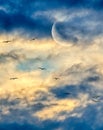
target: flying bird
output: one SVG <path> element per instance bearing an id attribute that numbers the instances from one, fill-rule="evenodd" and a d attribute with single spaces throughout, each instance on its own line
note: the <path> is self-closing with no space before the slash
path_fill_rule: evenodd
<path id="1" fill-rule="evenodd" d="M 14 78 L 10 78 L 10 80 L 15 80 L 19 78 L 15 77 Z"/>
<path id="2" fill-rule="evenodd" d="M 42 70 L 46 70 L 46 68 L 42 67 L 38 67 L 38 69 Z"/>
<path id="3" fill-rule="evenodd" d="M 33 41 L 37 39 L 37 37 L 35 37 L 30 40 Z"/>
<path id="4" fill-rule="evenodd" d="M 58 80 L 61 78 L 56 77 L 53 79 Z"/>
<path id="5" fill-rule="evenodd" d="M 4 43 L 10 43 L 12 41 L 7 40 L 5 41 L 2 42 Z"/>
<path id="6" fill-rule="evenodd" d="M 73 93 L 70 92 L 66 92 L 63 94 L 69 95 Z"/>
<path id="7" fill-rule="evenodd" d="M 9 43 L 13 41 L 14 41 L 14 39 L 12 40 L 7 40 L 0 42 L 3 43 Z"/>

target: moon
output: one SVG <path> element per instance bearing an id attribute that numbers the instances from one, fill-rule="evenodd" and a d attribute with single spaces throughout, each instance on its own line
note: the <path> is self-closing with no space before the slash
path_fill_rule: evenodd
<path id="1" fill-rule="evenodd" d="M 72 34 L 72 29 L 70 28 L 68 28 L 67 24 L 63 22 L 64 23 L 60 22 L 55 22 L 52 27 L 52 32 L 51 30 L 53 40 L 57 43 L 61 45 L 69 46 L 69 45 L 73 44 L 73 43 L 78 41 L 77 37 L 74 37 Z"/>
<path id="2" fill-rule="evenodd" d="M 60 44 L 61 45 L 67 45 L 65 46 L 70 45 L 68 46 L 75 45 L 88 45 L 92 43 L 95 38 L 95 37 L 100 36 L 103 32 L 100 28 L 102 28 L 101 25 L 101 21 L 100 23 L 95 20 L 96 19 L 90 19 L 89 21 L 88 17 L 90 16 L 84 16 L 82 19 L 80 16 L 76 16 L 71 19 L 67 19 L 63 21 L 57 21 L 53 24 L 51 32 L 52 33 L 52 37 L 56 43 Z M 93 24 L 88 24 L 91 23 Z"/>
<path id="3" fill-rule="evenodd" d="M 56 28 L 57 23 L 54 23 L 52 27 L 52 32 L 51 30 L 53 40 L 57 43 L 63 45 L 67 45 L 67 42 L 62 39 L 61 36 Z"/>

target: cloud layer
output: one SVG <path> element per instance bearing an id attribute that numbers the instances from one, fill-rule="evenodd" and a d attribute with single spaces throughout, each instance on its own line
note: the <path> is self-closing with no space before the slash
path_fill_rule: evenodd
<path id="1" fill-rule="evenodd" d="M 97 34 L 101 34 L 102 21 L 102 0 L 97 1 L 92 0 L 92 1 L 85 0 L 73 1 L 68 0 L 64 1 L 60 0 L 61 1 L 56 0 L 51 1 L 51 2 L 47 0 L 43 1 L 39 0 L 40 1 L 34 0 L 30 1 L 26 0 L 19 0 L 18 2 L 14 2 L 11 0 L 9 0 L 5 2 L 0 1 L 0 31 L 1 33 L 18 31 L 21 34 L 25 36 L 29 36 L 33 37 L 33 36 L 41 38 L 51 37 L 51 30 L 53 23 L 54 23 L 59 20 L 63 19 L 63 17 L 66 17 L 66 20 L 63 25 L 60 25 L 62 30 L 63 26 L 65 29 L 67 25 L 68 27 L 67 29 L 69 34 L 64 34 L 64 36 L 62 32 L 62 36 L 67 39 L 67 36 L 70 41 L 78 42 L 77 41 L 79 40 L 78 36 L 81 39 L 82 36 L 89 37 L 88 39 L 90 39 Z M 71 17 L 78 14 L 77 13 L 79 10 L 80 17 L 78 18 L 77 16 L 72 19 L 69 22 L 67 17 Z M 89 16 L 85 16 L 85 12 L 88 12 Z M 81 11 L 84 16 L 81 17 Z"/>
<path id="2" fill-rule="evenodd" d="M 0 72 L 1 77 L 0 82 L 1 85 L 0 90 L 0 104 L 1 108 L 0 115 L 0 128 L 4 128 L 6 130 L 7 126 L 11 129 L 17 128 L 19 129 L 27 127 L 27 128 L 34 129 L 34 128 L 39 130 L 44 129 L 71 129 L 73 128 L 75 130 L 81 126 L 84 130 L 84 126 L 89 129 L 102 129 L 102 117 L 101 116 L 103 105 L 102 107 L 103 98 L 102 94 L 103 90 L 102 86 L 103 82 L 103 63 L 101 59 L 103 58 L 102 46 L 97 39 L 94 44 L 89 45 L 89 47 L 83 48 L 79 46 L 71 46 L 69 47 L 61 46 L 50 39 L 37 39 L 33 41 L 29 39 L 13 35 L 2 35 L 0 38 L 2 43 L 0 45 L 1 48 L 0 53 Z M 4 42 L 7 38 L 9 40 L 14 38 L 15 40 L 5 44 Z M 95 114 L 95 123 L 93 124 L 92 120 L 94 117 Z M 46 68 L 43 71 L 40 67 Z M 91 117 L 86 116 L 91 113 Z M 98 122 L 99 118 L 101 121 Z M 17 113 L 16 117 L 14 115 Z M 69 126 L 66 124 L 70 124 Z M 11 79 L 16 78 L 18 79 Z"/>
<path id="3" fill-rule="evenodd" d="M 103 90 L 103 52 L 102 47 L 103 37 L 103 20 L 102 16 L 103 8 L 103 0 L 81 0 L 77 1 L 73 0 L 44 0 L 46 1 L 38 0 L 20 0 L 16 1 L 10 0 L 4 1 L 0 0 L 0 129 L 7 130 L 21 129 L 40 130 L 80 130 L 78 129 L 87 130 L 103 130 L 103 94 L 102 96 Z"/>

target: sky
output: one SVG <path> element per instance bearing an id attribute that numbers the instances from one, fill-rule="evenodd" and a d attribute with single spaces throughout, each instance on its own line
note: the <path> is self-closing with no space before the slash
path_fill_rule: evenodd
<path id="1" fill-rule="evenodd" d="M 103 0 L 40 0 L 0 0 L 0 130 L 70 130 L 103 130 L 103 59 Z"/>

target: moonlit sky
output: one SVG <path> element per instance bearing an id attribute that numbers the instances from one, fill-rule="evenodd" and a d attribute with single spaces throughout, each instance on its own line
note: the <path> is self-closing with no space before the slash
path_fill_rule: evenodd
<path id="1" fill-rule="evenodd" d="M 0 130 L 103 130 L 103 0 L 34 0 L 0 0 Z"/>

